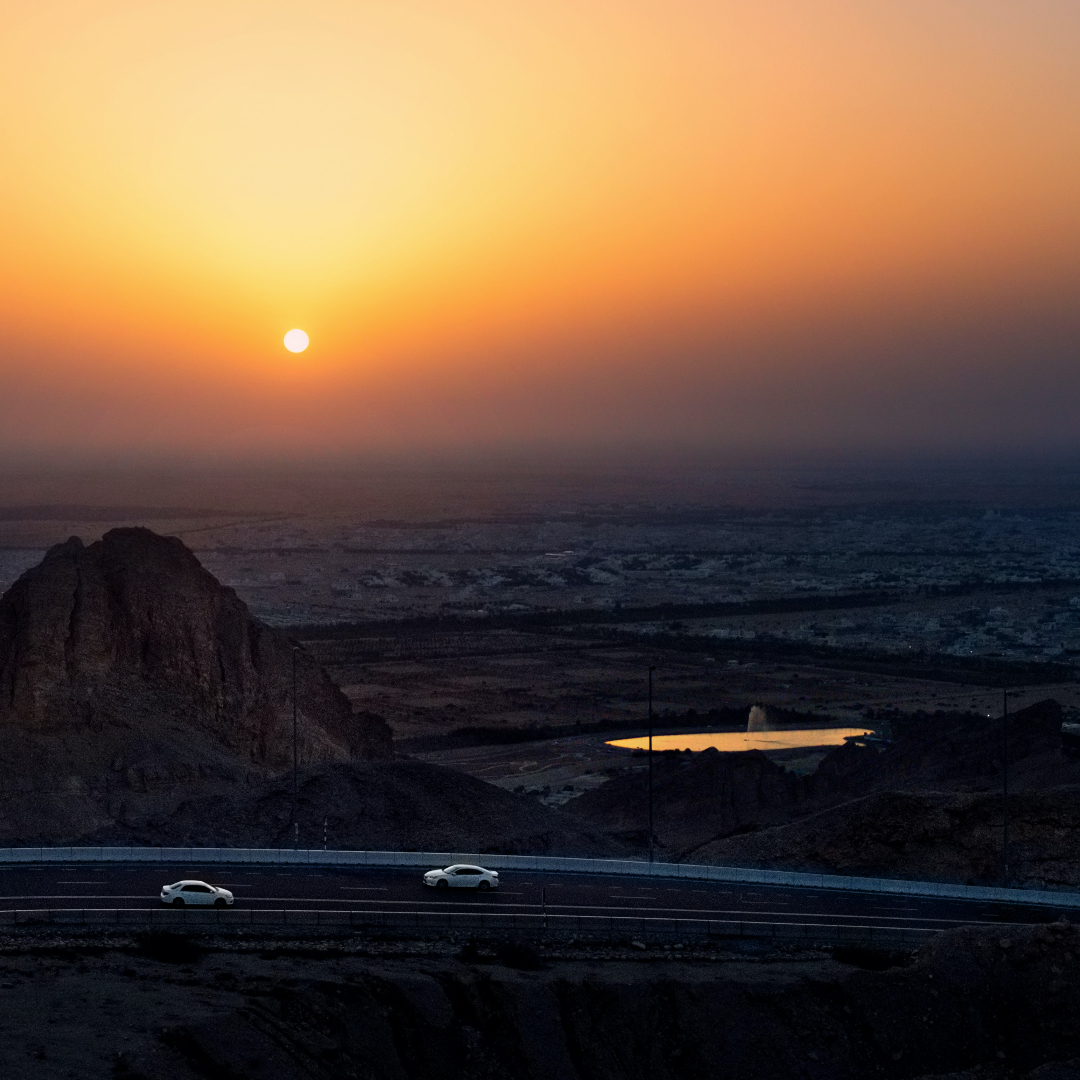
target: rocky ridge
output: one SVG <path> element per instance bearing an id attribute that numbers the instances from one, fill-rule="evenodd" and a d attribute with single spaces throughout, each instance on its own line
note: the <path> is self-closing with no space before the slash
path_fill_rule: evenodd
<path id="1" fill-rule="evenodd" d="M 114 529 L 89 546 L 74 538 L 51 549 L 41 564 L 22 575 L 0 602 L 0 841 L 61 842 L 135 813 L 174 807 L 177 797 L 265 779 L 291 763 L 293 670 L 296 674 L 300 760 L 305 763 L 365 760 L 391 755 L 390 730 L 378 716 L 354 713 L 349 701 L 318 665 L 280 633 L 253 618 L 241 600 L 206 571 L 179 539 L 159 536 L 144 528 Z"/>

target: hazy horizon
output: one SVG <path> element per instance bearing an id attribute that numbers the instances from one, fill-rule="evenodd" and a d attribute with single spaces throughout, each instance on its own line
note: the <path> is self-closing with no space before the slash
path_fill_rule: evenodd
<path id="1" fill-rule="evenodd" d="M 511 454 L 459 453 L 225 460 L 171 457 L 7 456 L 0 471 L 0 522 L 39 522 L 34 535 L 51 535 L 47 522 L 101 522 L 97 533 L 115 524 L 148 524 L 168 533 L 172 517 L 339 516 L 353 521 L 473 519 L 522 515 L 550 517 L 646 511 L 680 515 L 698 508 L 713 511 L 753 509 L 810 511 L 815 508 L 953 506 L 977 510 L 1034 510 L 1080 506 L 1080 455 L 1051 457 L 1043 455 L 859 456 L 592 454 L 518 453 Z M 199 530 L 197 521 L 188 520 L 184 528 Z M 57 531 L 50 543 L 66 538 Z"/>

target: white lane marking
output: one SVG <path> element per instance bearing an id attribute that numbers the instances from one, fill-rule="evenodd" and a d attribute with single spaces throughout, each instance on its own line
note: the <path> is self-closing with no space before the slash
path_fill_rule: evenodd
<path id="1" fill-rule="evenodd" d="M 351 887 L 341 886 L 340 888 L 344 891 L 380 891 L 385 892 L 389 891 L 389 887 Z"/>
<path id="2" fill-rule="evenodd" d="M 85 881 L 70 880 L 66 881 L 58 881 L 57 885 L 96 885 L 105 884 L 108 882 L 104 880 Z"/>
<path id="3" fill-rule="evenodd" d="M 677 908 L 577 903 L 547 903 L 548 910 L 581 911 L 622 911 L 647 913 L 656 912 L 700 916 L 729 915 L 767 917 L 772 912 L 760 909 Z M 863 915 L 819 911 L 815 912 L 775 912 L 789 917 L 864 920 L 875 918 L 885 918 L 897 922 L 956 924 L 1004 924 L 1005 920 L 963 918 L 959 916 L 940 918 L 887 915 L 881 912 Z M 57 894 L 0 896 L 0 901 L 35 900 L 160 900 L 158 894 Z M 407 904 L 445 907 L 446 900 L 434 900 L 429 901 L 356 898 L 352 900 L 344 899 L 340 902 L 378 904 L 398 906 Z M 244 900 L 265 903 L 321 903 L 326 899 L 297 897 L 270 897 L 248 896 Z M 493 897 L 484 905 L 489 909 L 499 907 L 526 909 L 540 908 L 540 904 L 507 904 Z M 521 896 L 522 892 L 500 891 L 500 896 Z"/>
<path id="4" fill-rule="evenodd" d="M 966 918 L 958 913 L 948 918 L 889 915 L 886 911 L 909 912 L 919 909 L 910 905 L 884 906 L 871 909 L 872 914 L 860 915 L 831 912 L 795 913 L 766 910 L 738 909 L 647 907 L 641 905 L 622 907 L 605 904 L 547 904 L 550 910 L 667 912 L 684 913 L 702 916 L 724 914 L 768 916 L 772 914 L 800 917 L 863 920 L 877 917 L 899 922 L 973 924 L 1004 924 L 1006 920 L 984 918 L 980 919 Z M 149 898 L 144 894 L 60 894 L 0 896 L 0 900 L 159 900 L 155 892 Z M 420 901 L 358 898 L 349 902 L 394 905 L 423 903 L 428 906 L 445 904 L 444 900 Z M 318 900 L 294 897 L 248 897 L 244 899 L 260 902 L 285 902 L 318 903 Z M 540 904 L 505 904 L 492 898 L 487 901 L 487 907 L 539 908 Z M 610 896 L 634 900 L 649 898 L 649 894 L 612 894 Z M 390 891 L 385 887 L 339 887 L 359 891 Z M 57 884 L 107 884 L 103 881 L 62 881 Z M 501 896 L 522 896 L 521 891 L 499 890 Z M 717 890 L 717 899 L 725 898 L 731 893 L 727 890 Z M 787 903 L 773 900 L 771 907 L 789 907 Z M 582 891 L 592 891 L 602 886 L 585 886 Z"/>
<path id="5" fill-rule="evenodd" d="M 549 905 L 549 913 L 559 910 L 574 911 L 595 911 L 656 912 L 661 914 L 648 915 L 649 919 L 661 919 L 672 914 L 698 916 L 687 921 L 708 921 L 707 917 L 730 916 L 757 916 L 755 920 L 714 918 L 713 921 L 752 921 L 773 925 L 776 921 L 765 918 L 769 913 L 757 910 L 675 909 L 660 908 L 618 907 L 599 905 Z M 0 897 L 0 900 L 160 900 L 157 896 L 126 896 L 49 895 L 45 896 L 18 896 Z M 931 918 L 904 918 L 893 917 L 892 922 L 976 925 L 1031 925 L 1004 920 L 970 919 L 966 920 Z M 786 918 L 806 918 L 859 921 L 883 917 L 879 915 L 865 916 L 825 912 L 801 913 L 784 912 Z M 368 901 L 358 899 L 354 901 L 341 900 L 337 903 L 373 904 L 437 906 L 447 911 L 447 905 L 441 901 L 396 901 L 388 900 Z M 293 897 L 249 897 L 249 901 L 267 903 L 327 903 L 325 899 L 309 899 Z M 503 907 L 538 910 L 539 904 L 493 904 L 484 905 L 489 909 Z M 806 924 L 809 925 L 836 925 L 834 923 Z M 468 909 L 459 907 L 451 910 L 463 911 Z"/>
<path id="6" fill-rule="evenodd" d="M 675 913 L 701 916 L 726 915 L 766 917 L 773 913 L 762 909 L 695 909 L 631 906 L 616 907 L 609 905 L 574 905 L 570 904 L 554 905 L 548 904 L 548 908 L 563 908 L 569 910 L 590 910 Z M 863 920 L 874 918 L 890 918 L 896 922 L 915 922 L 959 924 L 966 925 L 984 922 L 995 925 L 999 920 L 983 920 L 952 918 L 904 917 L 875 914 L 869 915 L 857 915 L 835 912 L 785 912 L 774 913 L 789 918 L 847 919 Z"/>
<path id="7" fill-rule="evenodd" d="M 576 904 L 547 904 L 548 910 L 661 913 L 658 917 L 670 914 L 687 915 L 701 918 L 715 916 L 755 916 L 758 920 L 769 917 L 770 912 L 757 909 L 700 909 Z M 449 900 L 366 900 L 359 898 L 355 900 L 342 899 L 339 903 L 424 906 L 452 910 L 468 910 L 464 908 L 449 909 Z M 891 918 L 877 914 L 863 915 L 829 912 L 776 912 L 788 918 L 845 919 L 860 920 Z M 894 922 L 940 923 L 952 925 L 959 923 L 965 925 L 984 923 L 991 925 L 1006 925 L 1005 920 L 990 920 L 931 918 L 907 918 L 891 917 Z M 326 903 L 325 898 L 311 899 L 295 897 L 247 897 L 247 901 L 270 903 Z M 541 904 L 508 904 L 493 900 L 485 905 L 486 909 L 509 908 L 537 910 Z"/>
<path id="8" fill-rule="evenodd" d="M 154 894 L 149 896 L 145 894 L 132 895 L 114 894 L 95 895 L 89 894 L 52 894 L 44 895 L 8 896 L 0 897 L 0 901 L 17 900 L 146 900 L 150 899 L 159 900 L 161 896 Z"/>

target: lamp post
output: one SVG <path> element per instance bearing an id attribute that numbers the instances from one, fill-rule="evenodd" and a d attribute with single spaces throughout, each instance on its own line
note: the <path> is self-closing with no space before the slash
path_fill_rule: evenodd
<path id="1" fill-rule="evenodd" d="M 653 813 L 653 674 L 656 666 L 650 666 L 648 672 L 648 827 L 649 863 L 653 864 L 654 852 Z"/>
<path id="2" fill-rule="evenodd" d="M 298 832 L 299 828 L 298 807 L 298 715 L 297 692 L 297 659 L 299 648 L 294 644 L 292 652 L 292 674 L 293 748 L 293 811 L 294 833 L 294 847 L 298 848 Z"/>
<path id="3" fill-rule="evenodd" d="M 1003 735 L 1003 834 L 1002 857 L 1003 870 L 1002 875 L 1003 887 L 1008 887 L 1010 874 L 1009 861 L 1009 831 L 1008 808 L 1008 767 L 1009 763 L 1008 728 L 1008 698 L 1016 695 L 1020 692 L 1003 689 L 1002 693 L 1003 707 L 1002 727 Z"/>

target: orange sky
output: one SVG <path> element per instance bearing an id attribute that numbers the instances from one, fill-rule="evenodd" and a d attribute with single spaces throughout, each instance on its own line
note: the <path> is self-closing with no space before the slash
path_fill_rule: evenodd
<path id="1" fill-rule="evenodd" d="M 1080 280 L 1080 7 L 1072 0 L 625 0 L 304 2 L 0 0 L 0 358 L 0 448 L 274 453 L 480 445 L 648 442 L 670 445 L 992 445 L 1006 420 L 1020 446 L 1075 442 Z M 310 333 L 311 349 L 295 357 L 281 343 L 294 325 Z"/>

